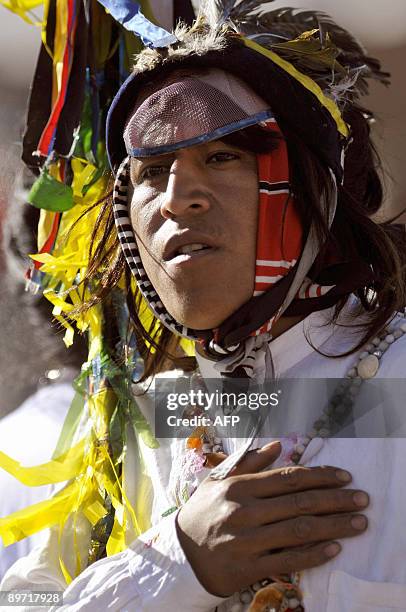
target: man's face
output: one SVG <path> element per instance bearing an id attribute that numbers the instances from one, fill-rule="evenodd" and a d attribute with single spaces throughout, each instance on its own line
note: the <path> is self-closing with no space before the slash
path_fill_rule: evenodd
<path id="1" fill-rule="evenodd" d="M 131 180 L 133 192 L 131 199 L 131 219 L 144 268 L 164 305 L 177 322 L 194 329 L 210 329 L 218 326 L 252 296 L 254 285 L 258 204 L 258 185 L 256 155 L 218 140 L 157 157 L 131 160 Z"/>

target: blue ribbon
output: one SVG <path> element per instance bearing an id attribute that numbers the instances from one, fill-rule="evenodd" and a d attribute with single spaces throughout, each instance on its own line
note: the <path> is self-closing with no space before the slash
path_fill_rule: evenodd
<path id="1" fill-rule="evenodd" d="M 172 34 L 160 27 L 155 25 L 144 16 L 141 11 L 140 4 L 131 0 L 98 0 L 104 6 L 116 21 L 120 23 L 125 28 L 139 37 L 146 46 L 159 47 L 165 47 L 176 42 L 177 38 Z"/>

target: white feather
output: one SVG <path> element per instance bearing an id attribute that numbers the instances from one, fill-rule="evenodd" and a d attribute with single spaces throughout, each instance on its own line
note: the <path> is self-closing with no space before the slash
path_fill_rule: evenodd
<path id="1" fill-rule="evenodd" d="M 231 11 L 238 0 L 202 0 L 199 10 L 199 15 L 204 18 L 211 28 L 218 29 L 229 17 Z"/>

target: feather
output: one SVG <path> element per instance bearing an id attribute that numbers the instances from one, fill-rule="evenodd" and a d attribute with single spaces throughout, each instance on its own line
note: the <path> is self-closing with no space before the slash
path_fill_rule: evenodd
<path id="1" fill-rule="evenodd" d="M 345 73 L 344 69 L 336 59 L 339 54 L 339 50 L 332 42 L 328 33 L 326 33 L 323 46 L 320 36 L 315 37 L 315 33 L 319 34 L 319 30 L 311 30 L 304 33 L 294 40 L 290 41 L 274 43 L 271 47 L 279 52 L 283 52 L 283 56 L 294 58 L 299 68 L 303 65 L 308 68 L 315 70 L 338 70 Z"/>
<path id="2" fill-rule="evenodd" d="M 240 2 L 236 3 L 234 7 L 231 12 L 231 17 L 234 21 L 234 19 L 241 19 L 249 15 L 255 11 L 260 10 L 263 4 L 257 0 L 240 0 Z M 268 0 L 267 4 L 268 4 L 274 0 Z"/>
<path id="3" fill-rule="evenodd" d="M 353 71 L 338 82 L 332 81 L 329 88 L 330 93 L 333 99 L 338 103 L 342 103 L 345 101 L 349 101 L 353 98 L 356 93 L 357 86 L 359 90 L 359 79 L 362 78 L 362 73 L 365 67 L 361 67 Z"/>
<path id="4" fill-rule="evenodd" d="M 204 18 L 207 23 L 213 28 L 219 29 L 229 18 L 231 12 L 237 0 L 203 0 L 199 9 L 198 18 Z"/>
<path id="5" fill-rule="evenodd" d="M 208 23 L 213 27 L 219 27 L 229 19 L 232 21 L 241 19 L 255 11 L 259 10 L 264 5 L 258 0 L 203 0 L 200 6 L 199 14 L 207 19 Z M 274 1 L 272 0 L 268 0 L 268 3 Z"/>

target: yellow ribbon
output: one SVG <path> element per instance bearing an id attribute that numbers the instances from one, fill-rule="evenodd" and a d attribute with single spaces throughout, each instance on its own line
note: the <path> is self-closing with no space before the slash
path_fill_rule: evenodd
<path id="1" fill-rule="evenodd" d="M 65 488 L 50 499 L 30 506 L 22 510 L 17 511 L 6 517 L 0 519 L 0 535 L 3 541 L 4 546 L 10 545 L 44 529 L 59 523 L 61 521 L 65 521 L 69 512 L 67 509 L 71 507 L 78 494 L 78 482 L 74 481 Z"/>
<path id="2" fill-rule="evenodd" d="M 83 465 L 85 442 L 83 440 L 59 457 L 39 466 L 27 467 L 21 466 L 21 464 L 4 453 L 0 451 L 0 467 L 2 468 L 24 485 L 29 486 L 40 486 L 62 482 L 72 479 L 80 473 Z"/>
<path id="3" fill-rule="evenodd" d="M 106 512 L 103 503 L 105 493 L 109 495 L 115 510 L 115 520 L 112 533 L 107 544 L 108 555 L 126 549 L 125 534 L 129 516 L 134 531 L 139 534 L 140 530 L 135 513 L 123 489 L 114 464 L 110 455 L 107 441 L 111 415 L 116 405 L 116 397 L 111 389 L 105 387 L 90 397 L 88 403 L 92 428 L 87 437 L 56 459 L 37 467 L 24 467 L 3 453 L 0 453 L 0 465 L 21 482 L 31 486 L 55 483 L 73 479 L 66 487 L 52 498 L 16 512 L 0 520 L 0 534 L 6 546 L 45 528 L 58 525 L 59 558 L 61 570 L 68 585 L 73 578 L 64 561 L 62 553 L 62 538 L 72 536 L 75 555 L 75 575 L 83 570 L 77 538 L 77 515 L 81 511 L 93 526 Z M 71 515 L 73 523 L 72 533 L 66 533 L 66 522 Z"/>
<path id="4" fill-rule="evenodd" d="M 36 20 L 34 16 L 34 20 L 26 14 L 31 12 L 32 10 L 41 4 L 42 4 L 42 0 L 9 0 L 8 2 L 4 0 L 0 0 L 0 4 L 4 6 L 7 9 L 16 14 L 29 24 L 34 25 L 40 25 L 40 22 Z"/>

